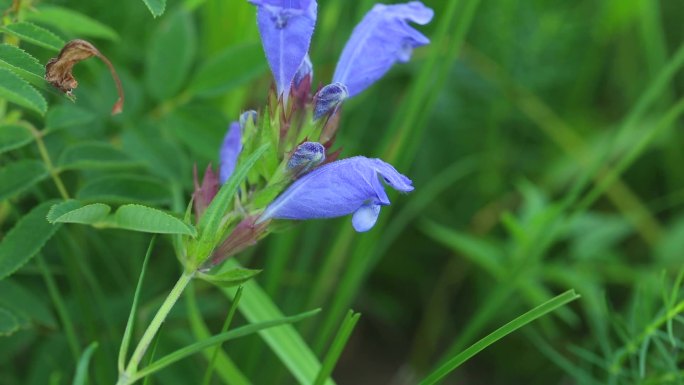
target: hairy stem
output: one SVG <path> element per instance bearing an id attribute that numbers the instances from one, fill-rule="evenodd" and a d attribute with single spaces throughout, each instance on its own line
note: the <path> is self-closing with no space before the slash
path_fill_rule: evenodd
<path id="1" fill-rule="evenodd" d="M 124 372 L 120 374 L 117 385 L 126 385 L 131 384 L 140 363 L 157 333 L 171 310 L 187 286 L 194 276 L 194 271 L 189 272 L 185 271 L 181 276 L 167 297 L 162 304 L 144 333 L 141 339 L 132 355 L 130 360 Z"/>

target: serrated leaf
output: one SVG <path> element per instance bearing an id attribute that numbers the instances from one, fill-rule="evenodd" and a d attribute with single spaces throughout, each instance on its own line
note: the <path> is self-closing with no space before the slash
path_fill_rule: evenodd
<path id="1" fill-rule="evenodd" d="M 132 160 L 123 152 L 106 143 L 100 142 L 87 142 L 85 143 L 80 143 L 67 147 L 59 157 L 58 166 L 62 169 L 111 169 L 133 167 L 139 164 Z"/>
<path id="2" fill-rule="evenodd" d="M 33 81 L 43 83 L 45 70 L 44 66 L 34 57 L 22 49 L 18 47 L 6 44 L 0 44 L 0 65 L 10 69 L 28 78 Z"/>
<path id="3" fill-rule="evenodd" d="M 65 43 L 64 40 L 59 37 L 52 32 L 46 29 L 29 22 L 20 22 L 12 24 L 0 28 L 5 32 L 15 36 L 22 40 L 39 46 L 57 51 L 61 50 Z"/>
<path id="4" fill-rule="evenodd" d="M 27 262 L 41 250 L 44 245 L 54 234 L 59 229 L 60 225 L 55 225 L 51 224 L 47 221 L 46 217 L 50 208 L 55 202 L 53 201 L 47 201 L 37 206 L 19 220 L 0 242 L 0 280 L 13 273 Z"/>
<path id="5" fill-rule="evenodd" d="M 7 199 L 19 194 L 47 177 L 48 173 L 44 165 L 41 161 L 33 160 L 21 160 L 0 168 L 0 201 Z"/>
<path id="6" fill-rule="evenodd" d="M 140 205 L 131 204 L 122 206 L 118 209 L 114 215 L 114 225 L 118 228 L 136 231 L 165 234 L 177 234 L 188 235 L 195 237 L 197 233 L 194 227 L 171 215 L 160 210 Z"/>
<path id="7" fill-rule="evenodd" d="M 247 269 L 241 268 L 235 268 L 227 271 L 223 271 L 217 274 L 201 274 L 197 276 L 206 281 L 222 287 L 230 287 L 239 285 L 249 280 L 261 272 L 262 270 Z"/>
<path id="8" fill-rule="evenodd" d="M 7 151 L 15 149 L 32 142 L 34 138 L 33 135 L 27 127 L 19 124 L 5 124 L 0 126 L 0 154 Z"/>
<path id="9" fill-rule="evenodd" d="M 105 220 L 111 209 L 108 205 L 100 203 L 85 205 L 75 200 L 71 200 L 53 206 L 50 210 L 47 216 L 47 220 L 51 223 L 68 223 L 93 224 Z"/>
<path id="10" fill-rule="evenodd" d="M 189 92 L 199 96 L 214 96 L 222 94 L 247 83 L 268 71 L 267 63 L 264 59 L 261 44 L 257 42 L 249 43 L 230 46 L 209 59 L 198 69 L 189 86 Z"/>
<path id="11" fill-rule="evenodd" d="M 47 102 L 39 92 L 26 81 L 11 71 L 5 68 L 0 68 L 0 98 L 4 98 L 11 102 L 35 111 L 43 115 L 47 109 Z"/>
<path id="12" fill-rule="evenodd" d="M 31 324 L 35 323 L 52 328 L 56 327 L 56 323 L 49 304 L 49 299 L 44 296 L 39 296 L 18 284 L 11 279 L 5 279 L 0 282 L 0 305 L 9 310 L 17 317 L 21 328 L 30 327 Z"/>
<path id="13" fill-rule="evenodd" d="M 28 13 L 25 18 L 28 20 L 55 27 L 63 31 L 71 33 L 78 37 L 86 36 L 111 40 L 116 41 L 120 39 L 115 30 L 104 24 L 83 14 L 68 8 L 53 6 L 42 5 L 37 8 L 38 12 Z"/>
<path id="14" fill-rule="evenodd" d="M 8 336 L 19 330 L 19 323 L 16 317 L 8 310 L 4 308 L 0 307 L 0 336 Z"/>
<path id="15" fill-rule="evenodd" d="M 143 1 L 149 10 L 155 18 L 160 16 L 164 13 L 166 6 L 166 0 L 143 0 Z"/>
<path id="16" fill-rule="evenodd" d="M 93 201 L 113 203 L 129 203 L 134 202 L 152 204 L 164 204 L 170 202 L 171 196 L 170 190 L 166 184 L 159 180 L 148 176 L 134 175 L 108 175 L 92 179 L 83 185 L 76 195 L 79 200 Z"/>
<path id="17" fill-rule="evenodd" d="M 174 96 L 179 92 L 187 77 L 196 51 L 196 35 L 194 23 L 189 13 L 181 10 L 170 15 L 164 19 L 154 33 L 147 52 L 145 70 L 145 84 L 150 93 L 158 100 L 165 100 Z"/>
<path id="18" fill-rule="evenodd" d="M 72 104 L 65 104 L 52 107 L 46 116 L 46 126 L 45 131 L 49 132 L 68 127 L 87 124 L 95 120 L 96 115 L 87 110 L 78 107 Z"/>

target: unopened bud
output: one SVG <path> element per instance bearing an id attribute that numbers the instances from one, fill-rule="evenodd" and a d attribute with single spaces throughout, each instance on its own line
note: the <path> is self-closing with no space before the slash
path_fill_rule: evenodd
<path id="1" fill-rule="evenodd" d="M 299 176 L 309 171 L 320 164 L 325 160 L 325 149 L 322 144 L 315 142 L 304 142 L 296 148 L 287 164 L 287 168 L 291 171 L 294 176 Z"/>
<path id="2" fill-rule="evenodd" d="M 341 83 L 333 83 L 321 88 L 314 97 L 314 120 L 317 120 L 335 111 L 348 96 L 348 91 L 346 86 Z"/>
<path id="3" fill-rule="evenodd" d="M 257 119 L 257 112 L 254 110 L 249 110 L 242 113 L 239 118 L 239 122 L 241 129 L 245 130 L 244 129 L 249 121 L 251 121 L 253 125 L 257 126 L 256 125 Z"/>

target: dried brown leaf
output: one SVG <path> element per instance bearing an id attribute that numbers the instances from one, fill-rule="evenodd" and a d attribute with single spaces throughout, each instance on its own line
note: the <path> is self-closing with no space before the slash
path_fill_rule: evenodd
<path id="1" fill-rule="evenodd" d="M 49 83 L 63 92 L 69 97 L 73 97 L 72 90 L 78 87 L 78 82 L 74 77 L 72 72 L 74 65 L 93 56 L 97 57 L 107 65 L 111 73 L 116 85 L 119 97 L 112 109 L 112 115 L 122 112 L 124 100 L 124 95 L 121 82 L 111 62 L 93 45 L 85 40 L 75 39 L 67 43 L 62 49 L 57 57 L 50 59 L 46 65 L 46 71 L 45 78 Z"/>

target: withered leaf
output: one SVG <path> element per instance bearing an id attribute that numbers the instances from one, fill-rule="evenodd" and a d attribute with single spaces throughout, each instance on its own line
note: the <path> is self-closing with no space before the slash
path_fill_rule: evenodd
<path id="1" fill-rule="evenodd" d="M 82 39 L 75 39 L 67 43 L 62 49 L 57 57 L 50 59 L 46 65 L 46 71 L 45 78 L 49 83 L 63 92 L 69 97 L 73 97 L 72 90 L 78 87 L 78 82 L 73 75 L 72 72 L 74 65 L 93 56 L 97 57 L 107 65 L 111 73 L 116 85 L 119 97 L 112 109 L 112 115 L 122 112 L 124 100 L 124 95 L 121 82 L 111 62 L 92 44 Z"/>

